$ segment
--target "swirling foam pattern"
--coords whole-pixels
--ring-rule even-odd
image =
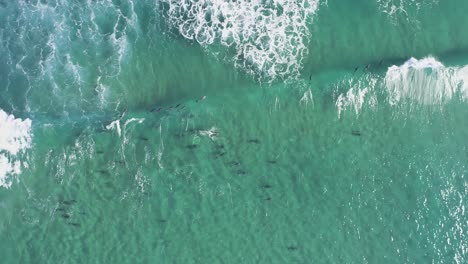
[[[105,103],[108,88],[106,83],[120,74],[122,63],[129,50],[128,34],[137,35],[137,18],[132,1],[122,1],[115,3],[106,0],[69,2],[64,0],[46,1],[28,1],[20,0],[17,4],[7,3],[4,8],[5,15],[0,16],[0,55],[3,59],[0,63],[0,68],[4,67],[5,75],[0,77],[6,85],[1,87],[5,98],[10,98],[8,105],[9,109],[22,112],[51,112],[82,111],[95,108]]]
[[[204,47],[217,43],[223,47],[232,49],[234,53],[233,61],[235,66],[241,68],[263,80],[275,80],[298,74],[301,67],[301,61],[307,52],[307,48],[304,42],[310,35],[307,25],[319,6],[319,0],[275,0],[231,1],[209,0],[192,1],[188,0],[163,0],[168,6],[167,14],[172,25],[176,27],[182,36],[188,39],[194,40]]]

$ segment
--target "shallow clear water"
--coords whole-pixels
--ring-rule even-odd
[[[465,263],[468,252],[467,182],[468,164],[468,63],[467,4],[463,1],[394,1],[388,0],[344,1],[201,1],[203,10],[193,4],[181,8],[179,1],[55,1],[0,1],[0,252],[5,263],[438,263]]]

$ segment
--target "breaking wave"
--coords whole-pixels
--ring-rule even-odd
[[[445,66],[439,61],[433,57],[427,57],[419,60],[412,57],[403,64],[399,66],[394,65],[388,68],[387,72],[383,78],[375,75],[365,75],[357,80],[353,79],[348,80],[337,85],[350,87],[346,93],[341,93],[336,100],[336,104],[339,118],[345,109],[352,109],[357,115],[365,105],[372,107],[376,106],[380,98],[390,105],[393,106],[404,104],[431,105],[443,105],[455,98],[458,98],[465,102],[468,98],[468,65],[461,67],[449,67]]]

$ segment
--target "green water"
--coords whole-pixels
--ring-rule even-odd
[[[272,67],[256,64],[247,57],[252,40],[247,39],[228,47],[219,42],[201,44],[184,36],[168,12],[169,4],[178,1],[29,1],[9,2],[0,0],[0,253],[3,263],[466,263],[468,252],[467,182],[468,134],[468,39],[465,1],[336,1],[320,2],[306,20],[307,30],[302,41],[307,50],[302,57],[291,58],[279,51]],[[292,65],[288,75],[275,74],[284,70],[283,57]],[[254,30],[275,30],[258,20]],[[288,1],[272,9],[288,24],[281,15]],[[246,21],[251,2],[237,1],[243,7]],[[392,3],[402,8],[390,13]],[[257,4],[269,10],[271,3]]]

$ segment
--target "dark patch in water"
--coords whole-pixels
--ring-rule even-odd
[[[238,175],[245,175],[246,173],[247,172],[241,169],[238,170],[237,170],[234,172]]]
[[[68,219],[70,218],[70,215],[68,214],[62,214],[61,216],[63,217],[61,218]]]
[[[253,144],[260,144],[261,143],[259,139],[248,139],[247,142]]]
[[[357,130],[354,130],[350,133],[354,136],[360,136],[363,134],[361,132]]]
[[[217,151],[219,152],[214,152],[214,155],[217,157],[221,157],[225,155],[227,153],[223,151]]]
[[[109,171],[106,169],[102,169],[97,171],[101,174],[109,174]]]
[[[239,166],[240,164],[240,162],[236,161],[230,161],[232,162],[228,162],[227,165],[232,167],[235,166]]]
[[[300,249],[296,246],[289,246],[286,248],[290,251],[294,251]]]
[[[96,153],[99,154],[104,154],[104,151],[100,150],[97,150]]]
[[[197,148],[199,146],[195,144],[191,144],[186,146],[187,149],[191,149],[192,150]]]
[[[268,184],[263,184],[259,187],[266,189],[269,189],[273,187],[272,185]]]
[[[158,108],[154,108],[149,111],[151,112],[159,112],[164,108],[160,107]]]
[[[62,203],[66,205],[71,205],[77,202],[77,201],[73,199],[71,200],[65,200],[60,203]]]
[[[149,139],[146,137],[139,137],[140,140],[144,141],[148,141]]]
[[[203,129],[199,127],[197,128],[192,128],[185,130],[189,133],[197,133],[201,130]]]
[[[81,224],[72,222],[68,223],[68,224],[74,227],[81,227]]]
[[[157,222],[161,223],[165,223],[168,221],[165,219],[157,219]]]
[[[267,197],[266,199],[265,197],[265,201],[271,201],[272,198],[271,197]]]
[[[267,163],[272,164],[277,164],[277,161],[275,160],[268,160]]]

